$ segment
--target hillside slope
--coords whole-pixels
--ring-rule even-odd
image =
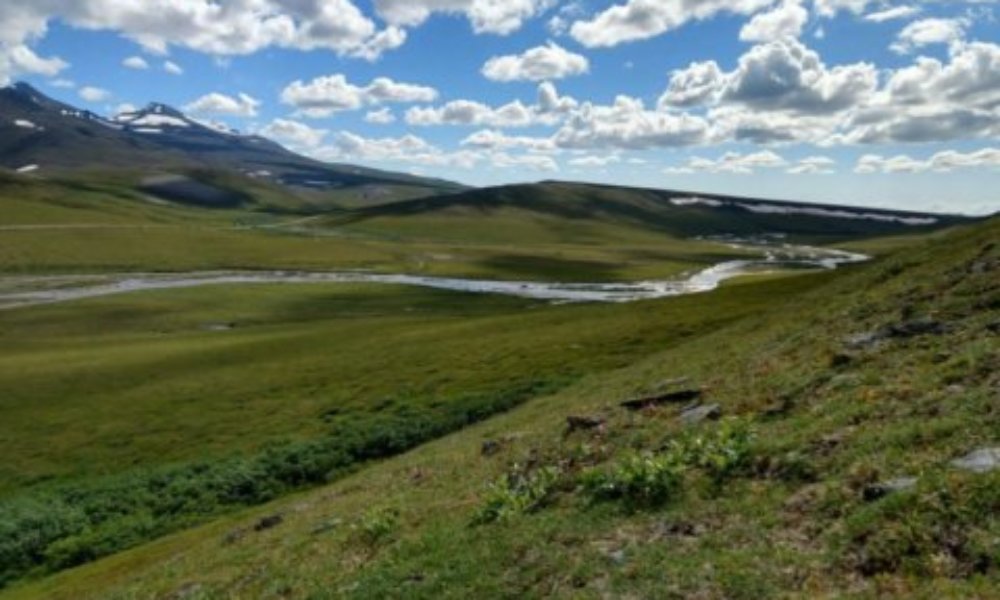
[[[637,228],[678,237],[734,235],[757,236],[768,233],[781,233],[800,241],[826,242],[903,233],[917,233],[969,221],[959,216],[842,206],[784,202],[690,192],[562,182],[544,182],[486,188],[392,204],[362,208],[347,216],[338,215],[329,219],[333,223],[347,223],[370,229],[392,230],[396,227],[415,232],[449,231],[449,225],[475,226],[474,221],[505,226],[504,216],[514,223],[535,220],[569,229],[575,224],[594,222]]]
[[[222,520],[5,593],[10,598],[167,597],[381,598],[386,597],[655,597],[752,598],[786,596],[992,597],[1000,583],[1000,471],[988,449],[1000,447],[1000,415],[996,400],[1000,384],[1000,221],[994,221],[945,233],[872,264],[831,277],[828,283],[766,314],[673,347],[613,373],[587,377],[568,388],[396,458],[373,465],[330,486]],[[658,397],[637,411],[625,410],[619,402],[634,397]],[[699,390],[701,404],[686,413],[664,391],[688,401]],[[978,461],[955,461],[979,449]]]

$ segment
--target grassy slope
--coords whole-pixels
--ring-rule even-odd
[[[18,177],[0,181],[0,207],[5,215],[0,231],[0,270],[10,273],[217,269],[221,268],[360,269],[469,277],[547,279],[580,281],[633,279],[670,276],[740,254],[722,246],[679,239],[627,223],[606,223],[594,218],[567,220],[531,213],[464,219],[409,218],[375,226],[306,227],[302,217],[247,210],[213,210],[151,203],[134,191],[128,175],[101,182],[40,182]],[[248,190],[266,206],[286,211],[292,201],[263,185]],[[306,203],[319,203],[324,200],[306,197]]]
[[[0,491],[56,476],[84,476],[118,471],[134,465],[153,465],[250,449],[274,439],[320,437],[341,421],[405,407],[425,412],[464,395],[485,394],[530,381],[564,384],[588,373],[619,367],[657,349],[765,309],[774,295],[793,295],[816,284],[817,278],[792,278],[730,288],[718,294],[637,305],[553,306],[526,300],[391,286],[251,286],[138,293],[0,313],[0,338],[3,342],[0,383],[6,432],[0,440]],[[211,331],[211,324],[234,323],[232,331]],[[337,419],[322,418],[335,410]]]
[[[11,598],[145,597],[176,594],[200,597],[444,597],[524,596],[764,597],[778,595],[870,595],[990,597],[1000,583],[995,541],[1000,533],[1000,474],[972,475],[946,468],[946,461],[975,448],[998,444],[995,398],[1000,363],[995,330],[999,314],[1000,223],[995,220],[857,270],[838,274],[826,285],[766,315],[667,348],[620,370],[588,376],[561,392],[362,471],[327,488],[277,502],[9,592]],[[660,508],[629,513],[616,503],[588,507],[573,481],[578,469],[615,464],[632,448],[651,452],[680,432],[673,408],[644,415],[624,415],[614,402],[679,374],[707,387],[711,400],[751,423],[756,434],[749,463],[733,477],[713,486],[695,468],[686,474],[684,488]],[[484,500],[484,485],[518,464],[560,466],[564,483],[547,508],[500,523],[471,528],[470,519]],[[949,333],[894,340],[835,361],[846,335],[928,314],[947,324]],[[917,487],[870,503],[861,499],[861,489],[871,481],[912,474],[921,477]],[[610,421],[606,435],[562,434],[568,414],[605,414]],[[507,439],[501,454],[486,458],[478,452],[483,439]],[[264,531],[252,530],[259,517],[282,514],[284,522]],[[396,510],[396,523],[372,510]],[[719,426],[705,423],[697,431],[711,432]]]

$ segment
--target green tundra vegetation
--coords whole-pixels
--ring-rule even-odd
[[[796,240],[838,244],[878,255],[872,262],[833,271],[741,278],[711,293],[623,304],[552,304],[532,300],[373,284],[241,285],[140,292],[0,312],[0,453],[0,597],[23,598],[719,597],[836,596],[990,597],[1000,585],[1000,469],[975,472],[953,464],[955,458],[1000,444],[996,392],[1000,385],[1000,221],[901,235],[899,229],[825,232],[805,218]],[[741,255],[743,251],[689,238],[738,225],[738,219],[688,209],[676,217],[640,193],[555,188],[557,204],[503,190],[483,206],[433,199],[359,207],[342,202],[311,216],[275,209],[213,210],[148,201],[124,180],[100,183],[0,181],[0,206],[11,216],[0,233],[0,269],[9,274],[250,268],[369,268],[383,271],[512,278],[611,281],[673,274]]]

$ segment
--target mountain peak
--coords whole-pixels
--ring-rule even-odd
[[[185,114],[179,110],[166,104],[157,102],[150,102],[141,112],[149,114],[156,114],[180,118],[186,118]]]

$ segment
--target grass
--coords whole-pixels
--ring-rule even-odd
[[[997,444],[995,399],[999,357],[991,328],[1000,314],[996,274],[998,222],[994,222],[892,255],[878,263],[812,280],[816,285],[773,309],[652,351],[620,368],[588,372],[571,385],[514,410],[365,469],[324,488],[277,501],[35,583],[8,589],[10,598],[137,597],[187,593],[210,597],[527,597],[678,596],[719,597],[816,596],[991,597],[1000,582],[994,541],[1000,533],[996,501],[997,474],[969,474],[948,467],[948,461],[973,449]],[[709,440],[725,439],[719,423],[682,427],[674,407],[632,414],[615,407],[617,401],[680,374],[701,385],[726,414],[750,421],[755,433],[742,466],[718,482],[700,461],[685,467],[668,503],[624,513],[616,503],[591,504],[576,485],[559,485],[543,504],[490,525],[468,526],[487,498],[487,488],[516,464],[557,465],[566,474],[593,468],[611,469],[636,453],[653,453],[691,435]],[[843,338],[925,314],[948,324],[943,333],[888,340],[864,350],[845,350]],[[870,482],[911,475],[919,478],[917,488],[871,501],[862,491]],[[391,532],[374,545],[360,541],[355,532],[374,514],[394,514]],[[569,414],[603,415],[604,432],[564,434],[564,419]],[[281,513],[285,521],[273,529],[236,536],[266,515]],[[489,457],[479,453],[483,440],[497,441],[502,451]],[[734,300],[760,284],[732,286]],[[632,305],[649,325],[648,307],[674,304]]]
[[[878,263],[827,273],[744,278],[709,294],[620,305],[550,305],[519,299],[375,285],[268,285],[144,292],[0,312],[0,404],[5,424],[0,436],[0,575],[11,597],[279,597],[660,596],[743,597],[844,594],[977,595],[997,584],[995,477],[955,473],[946,461],[970,449],[996,443],[992,394],[996,382],[996,221],[965,232],[872,239],[899,228],[850,222],[828,231],[810,218],[794,221],[796,241],[845,242],[882,257]],[[665,277],[742,254],[737,250],[688,237],[724,230],[757,231],[790,223],[772,215],[737,221],[729,213],[670,208],[660,193],[557,184],[375,206],[285,205],[266,188],[251,193],[271,208],[211,211],[146,201],[123,179],[35,182],[8,177],[0,183],[0,204],[12,217],[0,236],[0,269],[8,273],[155,271],[237,268],[374,270],[458,276],[589,281]],[[676,406],[627,414],[615,404],[683,374],[734,420],[682,427]],[[844,346],[846,336],[920,316],[946,323],[932,335],[886,340],[862,351]],[[917,475],[918,488],[873,502],[864,491],[881,479]],[[605,425],[589,432],[566,432],[568,415],[599,415]]]

